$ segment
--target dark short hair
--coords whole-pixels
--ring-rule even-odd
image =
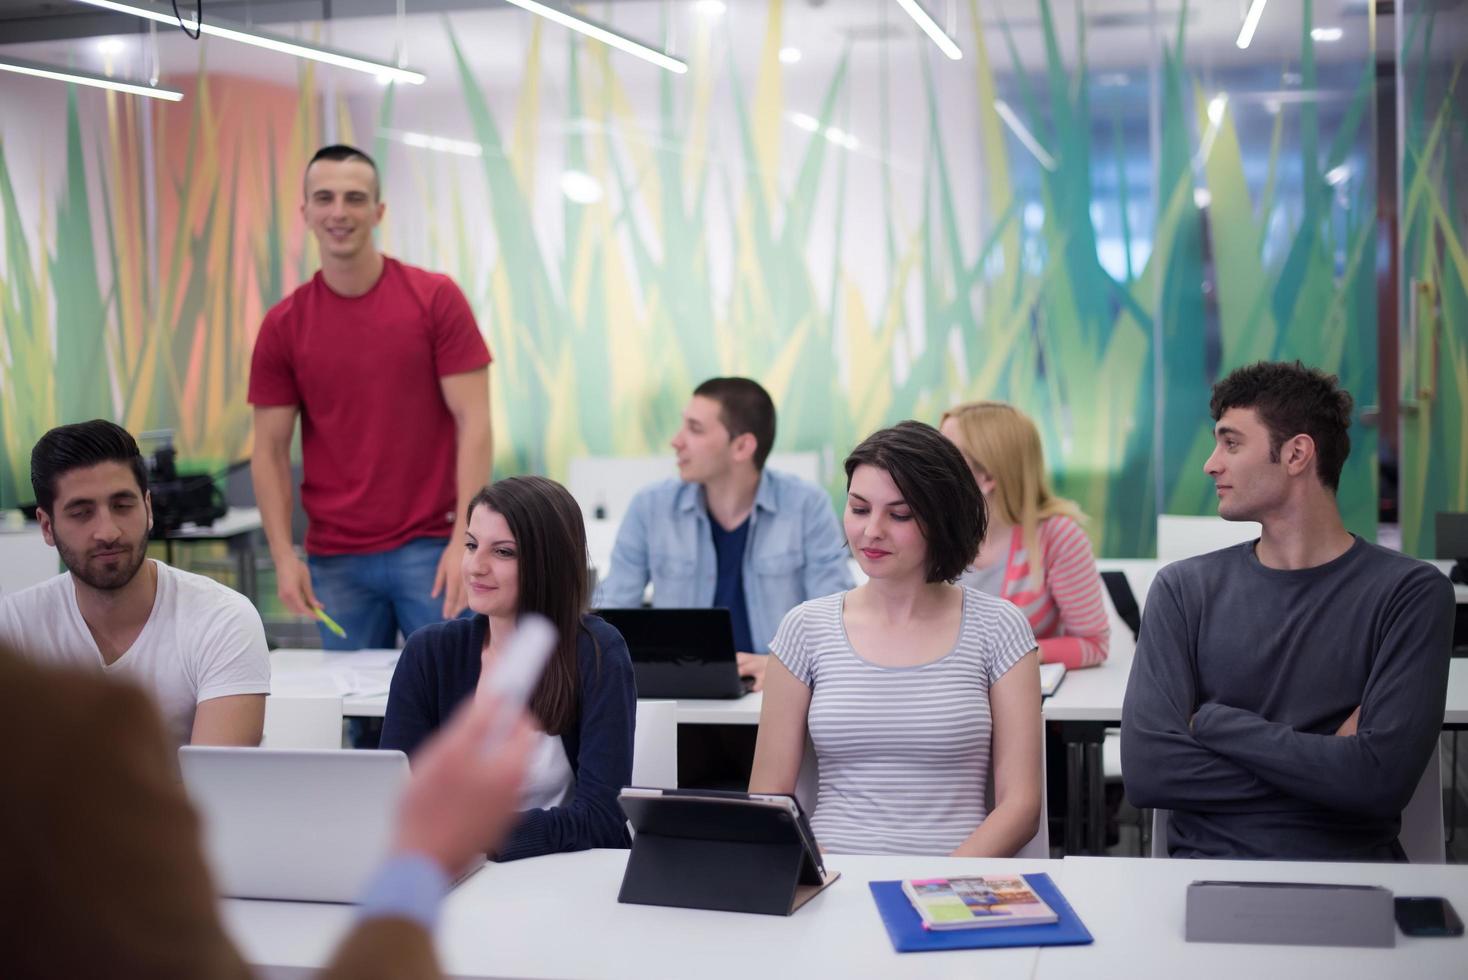
[[[31,456],[31,482],[37,506],[48,514],[52,513],[59,478],[72,470],[94,466],[106,462],[117,462],[130,467],[142,494],[147,491],[147,468],[136,441],[125,429],[107,420],[95,419],[90,421],[59,426],[45,433],[34,447]]]
[[[380,198],[380,175],[374,159],[364,151],[348,144],[333,144],[321,148],[313,156],[305,169],[305,173],[309,172],[311,165],[322,160],[337,162],[360,160],[368,164],[373,172],[373,182],[374,198]],[[303,174],[303,190],[304,188],[304,172]]]
[[[720,406],[720,420],[733,438],[749,432],[756,438],[756,448],[753,461],[757,469],[762,469],[774,443],[776,431],[776,414],[773,402],[767,391],[755,381],[740,377],[718,377],[703,381],[692,394],[717,401]]]
[[[1340,386],[1336,376],[1305,365],[1298,360],[1292,363],[1262,361],[1236,369],[1213,386],[1210,407],[1211,416],[1216,423],[1230,408],[1253,409],[1270,434],[1270,460],[1277,463],[1283,442],[1299,434],[1309,435],[1315,445],[1317,473],[1323,485],[1333,493],[1338,489],[1340,475],[1350,451],[1349,429],[1353,404],[1352,396]]]
[[[509,477],[481,489],[469,503],[468,516],[481,505],[502,516],[516,542],[518,586],[518,612],[534,612],[547,618],[557,630],[558,643],[528,706],[548,735],[558,735],[567,730],[577,717],[580,694],[580,678],[577,648],[588,603],[588,557],[585,525],[579,505],[563,485],[540,476]]]
[[[855,469],[861,465],[869,465],[888,472],[915,518],[928,546],[926,582],[954,582],[977,555],[988,526],[984,501],[972,471],[956,446],[928,424],[910,420],[872,434],[853,450],[844,462],[848,491]]]

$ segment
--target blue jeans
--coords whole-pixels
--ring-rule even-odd
[[[423,626],[442,621],[442,599],[430,598],[438,564],[448,540],[444,538],[417,538],[396,549],[368,554],[307,557],[314,593],[326,611],[348,634],[342,639],[318,622],[324,650],[348,650],[397,647],[399,631],[404,638]]]

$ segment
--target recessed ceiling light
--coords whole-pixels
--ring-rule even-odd
[[[808,114],[796,112],[791,114],[790,119],[797,126],[809,132],[818,132],[821,128],[818,120]]]
[[[561,177],[560,184],[562,192],[567,199],[577,204],[588,205],[599,202],[603,196],[602,184],[590,175],[578,170],[566,170]]]

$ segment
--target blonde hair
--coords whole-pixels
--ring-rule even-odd
[[[1043,559],[1038,546],[1038,527],[1043,520],[1056,516],[1066,516],[1080,523],[1087,519],[1076,503],[1053,494],[1046,477],[1043,450],[1038,429],[1032,419],[1013,406],[1002,402],[978,401],[958,405],[944,413],[942,420],[955,419],[958,429],[957,446],[975,471],[991,478],[995,484],[987,502],[1006,523],[1021,528],[1023,545],[1030,558],[1030,582],[1036,589],[1044,584]]]

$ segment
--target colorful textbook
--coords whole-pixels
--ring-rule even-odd
[[[950,930],[1048,924],[1058,921],[1057,913],[1017,874],[904,880],[902,890],[922,919],[924,928],[930,930]]]

